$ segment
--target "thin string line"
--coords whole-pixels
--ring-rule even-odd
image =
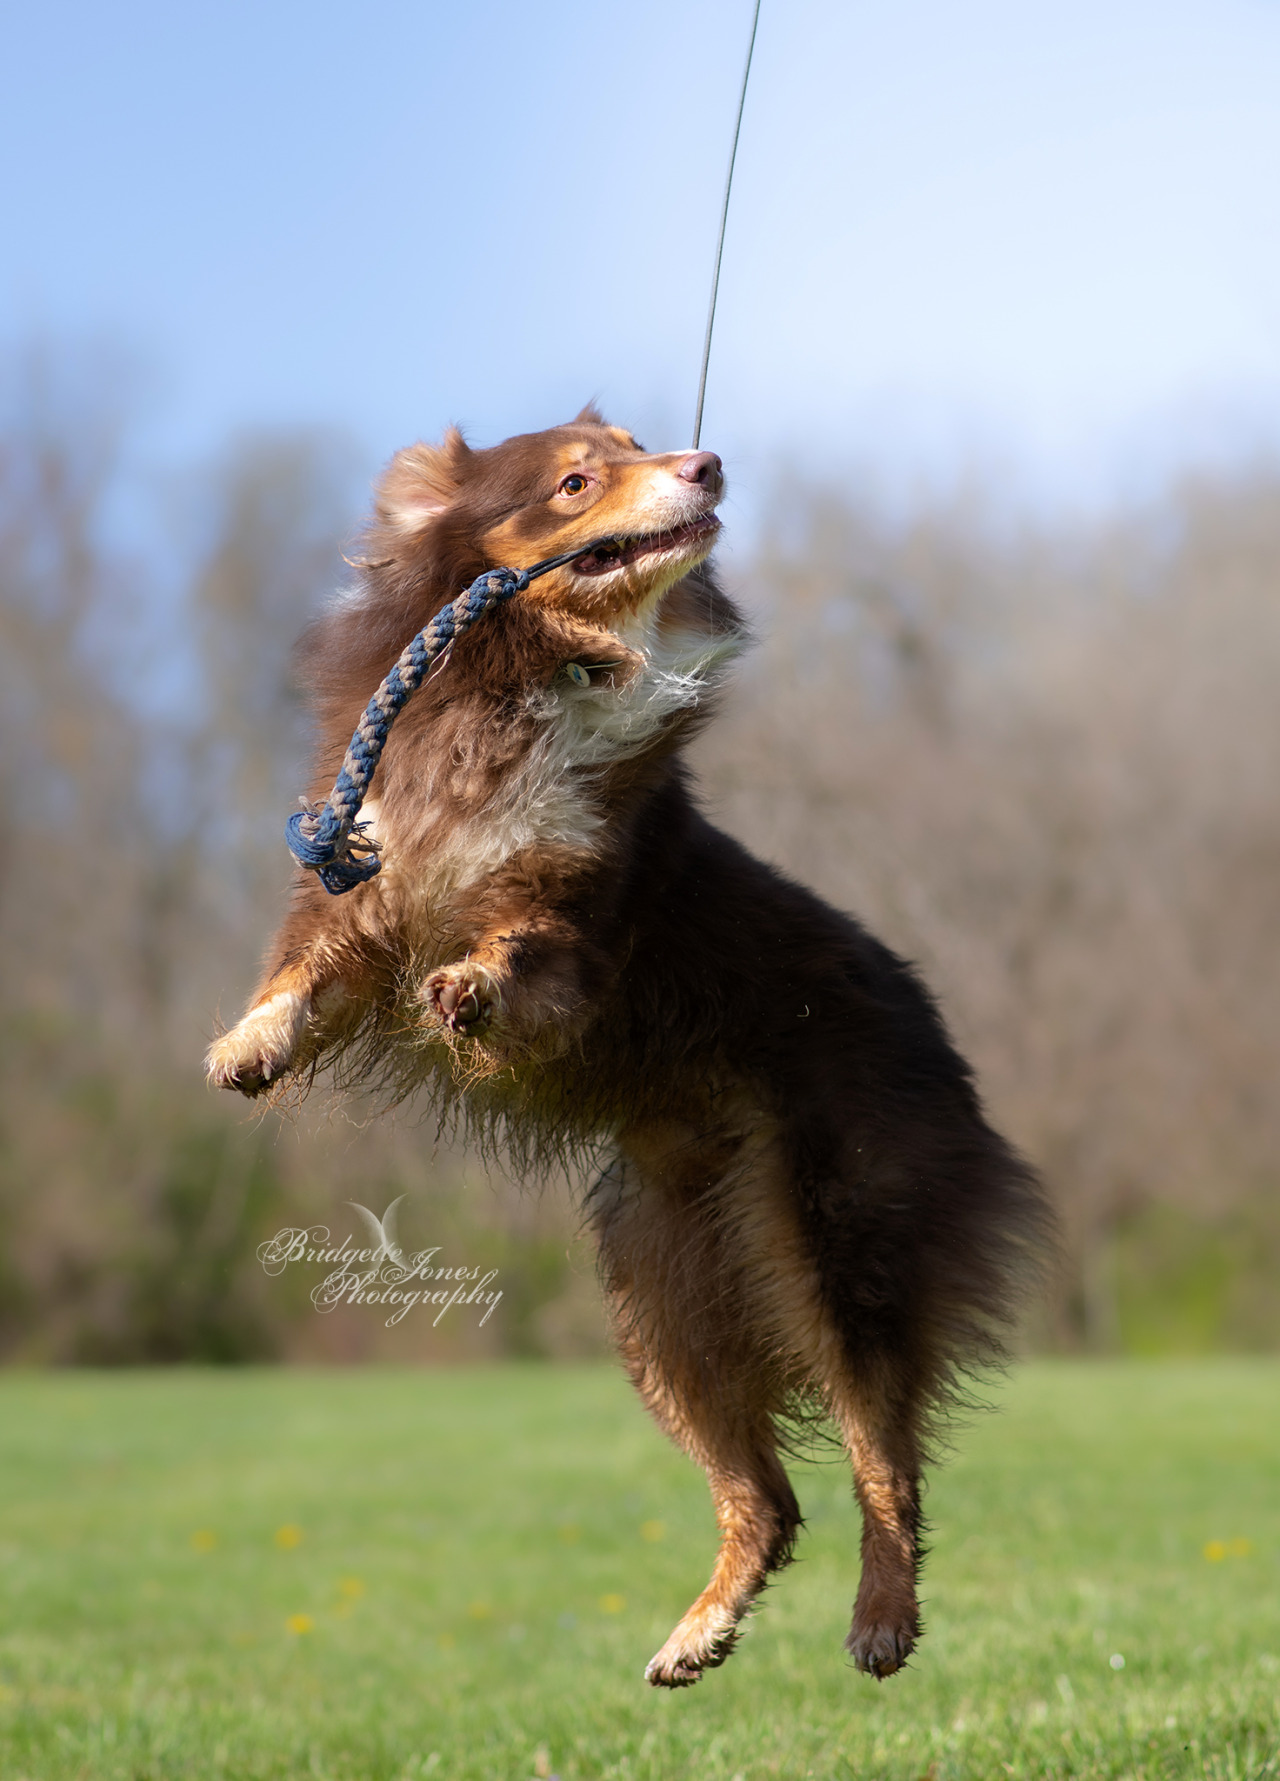
[[[733,175],[762,0],[756,0],[727,173],[714,266],[708,315],[700,374],[691,448],[697,450],[700,440],[708,369]]]

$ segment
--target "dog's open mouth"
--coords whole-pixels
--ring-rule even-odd
[[[616,537],[596,544],[582,556],[573,560],[572,567],[576,573],[584,575],[600,575],[631,564],[647,556],[684,548],[712,534],[719,529],[720,522],[714,514],[708,514],[676,528],[642,535]]]

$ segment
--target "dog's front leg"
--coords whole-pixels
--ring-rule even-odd
[[[358,945],[356,931],[320,903],[309,885],[274,942],[269,963],[244,1017],[214,1041],[207,1054],[206,1069],[210,1084],[255,1097],[301,1066],[354,1019],[372,991],[373,963],[372,949]]]
[[[607,962],[569,917],[543,914],[527,922],[483,937],[458,961],[434,970],[418,991],[430,1024],[453,1036],[476,1040],[496,1054],[535,1052],[543,1057],[559,1054],[585,1026],[607,972]]]

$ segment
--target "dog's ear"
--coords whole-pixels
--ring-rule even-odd
[[[604,426],[608,424],[593,399],[580,411],[571,424],[586,424]]]
[[[383,477],[376,494],[376,507],[379,518],[401,530],[416,531],[450,505],[461,487],[472,453],[458,429],[450,427],[439,447],[420,442],[397,453]]]

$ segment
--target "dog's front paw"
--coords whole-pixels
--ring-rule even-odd
[[[293,1059],[308,1010],[308,997],[289,992],[277,994],[248,1013],[236,1026],[218,1038],[210,1048],[206,1060],[207,1077],[213,1086],[238,1091],[252,1098],[263,1091],[286,1070]]]
[[[433,972],[422,985],[419,995],[432,1022],[461,1037],[477,1037],[488,1031],[501,1010],[501,998],[493,977],[483,967],[464,961]]]

